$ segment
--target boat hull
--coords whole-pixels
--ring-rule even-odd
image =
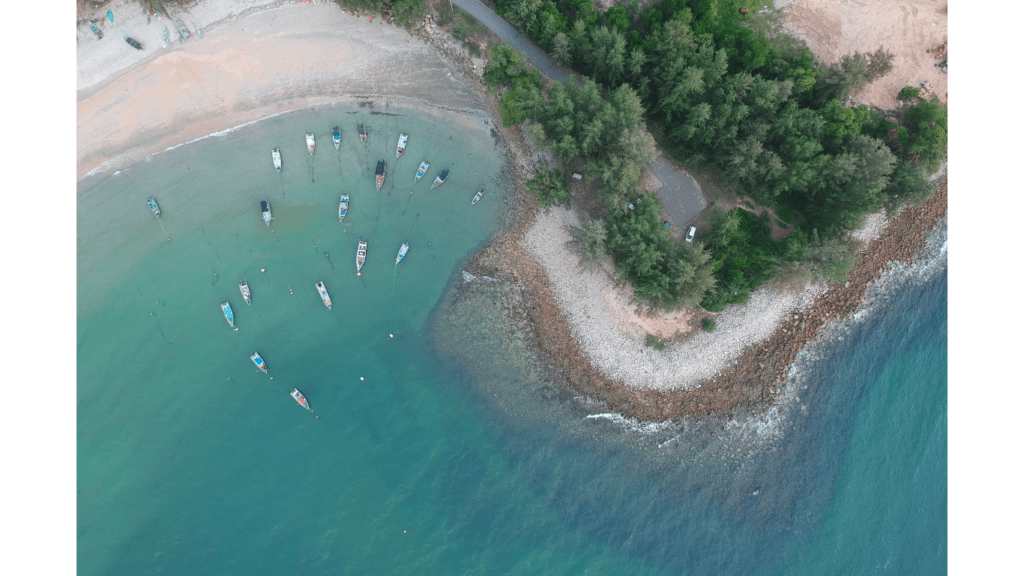
[[[340,130],[337,126],[333,128],[333,139],[336,150],[340,150],[341,137]]]
[[[315,139],[313,133],[306,133],[306,142],[308,150],[311,155],[314,155],[315,149]]]
[[[408,136],[404,134],[400,134],[396,152],[396,160],[400,157],[402,153],[403,153],[407,143]]]
[[[326,289],[324,283],[321,281],[316,284],[316,288],[322,300],[326,307],[330,310],[332,306],[331,300],[329,294]]]
[[[277,172],[281,172],[282,165],[281,160],[281,156],[278,148],[277,149],[272,150],[272,158],[273,164]]]
[[[310,411],[311,409],[308,401],[302,393],[297,389],[293,389],[290,393],[291,397],[302,407]]]
[[[260,356],[259,354],[254,352],[254,353],[250,358],[259,369],[264,373],[268,373],[267,365]]]
[[[436,177],[431,187],[433,189],[445,183],[450,176],[450,172],[446,169]]]
[[[409,243],[403,243],[397,255],[396,260],[396,265],[402,261],[408,252],[409,248]]]
[[[474,205],[482,198],[483,194],[483,190],[481,190],[472,198],[471,203],[471,205]]]
[[[342,222],[347,215],[349,200],[348,195],[342,195],[340,200],[339,207],[339,222]]]
[[[357,271],[357,275],[361,275],[361,269],[364,265],[366,256],[367,248],[367,244],[364,240],[360,239],[357,250],[356,261]]]
[[[246,304],[251,306],[251,293],[249,288],[246,282],[243,282],[239,284],[240,291]]]
[[[235,328],[234,318],[233,317],[233,312],[230,306],[227,302],[222,302],[221,307],[225,318],[231,328]]]

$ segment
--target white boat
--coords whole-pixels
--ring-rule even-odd
[[[272,150],[272,156],[273,164],[277,172],[281,172],[282,166],[280,150],[276,148]]]
[[[421,162],[421,163],[417,171],[414,182],[416,182],[424,176],[430,164],[425,160]]]
[[[398,159],[404,151],[407,143],[408,137],[406,134],[401,134],[398,141],[396,155],[396,159]]]
[[[343,221],[347,214],[349,199],[349,194],[342,194],[340,199],[339,208],[339,222]]]
[[[316,283],[316,288],[322,300],[326,307],[330,310],[331,308],[331,300],[329,295],[323,282],[321,281]]]
[[[309,132],[311,133],[306,133],[305,137],[308,150],[312,157],[314,153],[315,149],[315,141],[313,133]]]
[[[272,215],[270,203],[267,201],[261,201],[261,209],[264,220],[267,226],[270,226],[273,218]]]
[[[376,179],[376,188],[378,192],[380,190],[384,182],[386,174],[386,163],[384,160],[380,160],[377,164],[375,173]]]
[[[433,189],[445,183],[449,176],[451,172],[447,169],[443,169],[438,175],[430,188]]]
[[[291,397],[296,400],[298,404],[306,409],[312,411],[307,400],[303,394],[297,389],[293,389],[290,393]]]
[[[239,288],[244,300],[247,305],[251,305],[251,293],[248,285],[246,281],[244,281],[239,284]]]
[[[335,126],[332,131],[333,139],[336,150],[340,149],[341,139],[341,132],[339,127]]]
[[[259,352],[254,352],[250,358],[263,373],[268,373],[268,369],[266,364],[262,358],[258,353]]]
[[[409,249],[409,245],[407,242],[403,242],[398,252],[396,259],[396,265],[402,261],[406,255]]]
[[[357,249],[356,261],[357,269],[357,276],[361,276],[361,269],[365,263],[367,248],[367,242],[360,238]]]
[[[481,188],[472,199],[471,201],[471,205],[475,205],[482,197],[484,193],[484,192]]]
[[[229,303],[225,301],[221,302],[221,307],[225,317],[231,328],[235,329],[236,332],[238,328],[235,328],[233,313]]]

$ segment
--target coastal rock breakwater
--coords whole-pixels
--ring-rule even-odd
[[[853,313],[863,299],[870,283],[882,275],[892,262],[910,263],[925,241],[925,233],[945,216],[947,209],[947,183],[944,178],[934,196],[918,207],[908,207],[891,219],[882,234],[870,241],[844,283],[833,284],[807,307],[786,315],[767,338],[746,348],[730,366],[690,388],[661,390],[632,387],[597,370],[581,348],[560,308],[551,282],[542,265],[531,254],[524,237],[530,217],[523,219],[507,234],[472,259],[469,269],[485,275],[488,271],[511,273],[516,290],[523,292],[521,313],[529,318],[540,348],[577,393],[605,402],[611,411],[643,421],[661,421],[686,416],[761,414],[776,402],[791,366],[801,363],[796,354],[826,326]],[[520,156],[528,146],[509,146],[513,157]]]

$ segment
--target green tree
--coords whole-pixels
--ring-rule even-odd
[[[903,101],[910,101],[914,99],[919,97],[921,91],[917,88],[908,86],[900,90],[897,99]]]
[[[581,255],[584,265],[589,267],[596,263],[603,256],[607,255],[606,244],[607,236],[602,220],[592,220],[582,227],[573,229],[571,233],[574,239],[579,242]]]
[[[482,76],[484,83],[493,88],[510,84],[514,80],[527,73],[527,61],[524,55],[516,50],[508,42],[501,42],[490,49],[490,58]]]
[[[570,199],[568,177],[564,170],[556,169],[551,169],[545,164],[540,167],[534,177],[527,182],[526,186],[528,191],[537,196],[539,205],[545,207],[554,204],[568,204]]]

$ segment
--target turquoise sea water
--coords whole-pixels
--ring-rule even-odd
[[[902,289],[812,368],[804,415],[793,419],[777,451],[740,461],[720,458],[713,449],[713,418],[680,432],[671,426],[630,426],[585,416],[602,411],[553,381],[499,314],[502,282],[462,282],[463,261],[499,230],[505,186],[491,131],[390,107],[302,111],[165,152],[120,174],[85,180],[78,193],[78,567],[81,574],[700,574],[943,573],[946,559],[946,274]],[[431,160],[429,176],[451,166],[452,180],[430,193],[427,179],[411,184],[421,158]],[[371,179],[377,159],[388,161],[388,181],[378,194]],[[357,238],[370,242],[362,278],[354,275]],[[337,221],[337,199],[343,190],[353,197],[344,226]],[[144,204],[151,195],[160,202],[167,238]],[[308,413],[287,396],[293,386],[305,392],[315,412]],[[394,151],[399,131],[411,134],[407,151],[395,166]],[[328,312],[312,285],[323,279],[335,304]],[[260,219],[259,200],[273,203],[273,233]],[[248,357],[256,349],[266,359],[273,381],[254,367]],[[280,177],[271,167],[269,149],[282,149],[285,168]],[[231,302],[239,332],[229,329],[218,304]],[[315,131],[319,147],[313,159],[304,150],[303,133]],[[402,240],[413,246],[397,271],[393,259]],[[254,301],[246,307],[236,285],[246,278]],[[334,124],[344,131],[340,153],[329,142]],[[359,121],[371,130],[365,148],[354,133]],[[468,202],[479,187],[488,193],[475,207]]]

